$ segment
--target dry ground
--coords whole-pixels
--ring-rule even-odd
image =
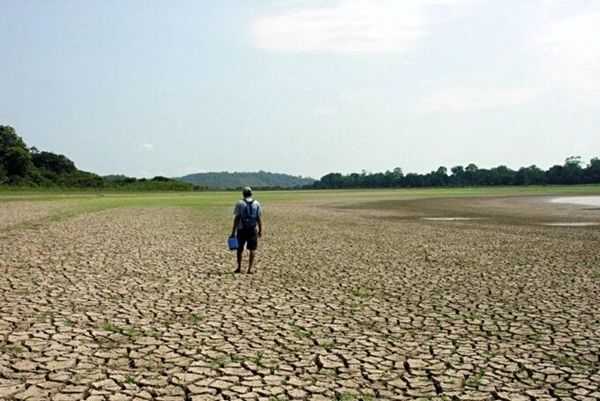
[[[35,218],[26,213],[45,215],[48,205],[32,208],[27,202],[9,206],[13,216],[0,232],[0,399],[29,400],[289,400],[390,400],[395,399],[526,400],[530,399],[599,400],[600,302],[600,227],[567,228],[539,226],[548,213],[557,213],[556,219],[599,220],[597,211],[546,205],[527,210],[526,205],[540,205],[539,200],[498,198],[375,202],[337,207],[318,202],[264,204],[266,225],[256,275],[233,275],[234,255],[224,248],[230,225],[231,206],[202,209],[182,208],[121,208],[43,221],[39,224],[13,224]],[[483,220],[458,222],[426,222],[419,217],[450,215],[487,217]]]

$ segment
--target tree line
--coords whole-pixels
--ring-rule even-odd
[[[314,182],[311,188],[320,189],[359,188],[395,188],[450,187],[473,186],[501,186],[558,184],[563,185],[600,183],[600,158],[594,157],[584,166],[580,156],[567,157],[563,165],[554,165],[546,171],[534,165],[513,170],[503,165],[487,169],[478,167],[472,163],[465,167],[461,165],[452,167],[449,172],[444,166],[425,174],[412,173],[404,174],[401,168],[396,168],[391,171],[372,173],[367,172],[346,174],[330,173],[324,176],[319,180]]]
[[[59,188],[83,188],[121,190],[173,190],[182,191],[199,189],[193,185],[164,177],[155,177],[151,179],[140,179],[122,176],[102,177],[96,174],[79,170],[72,161],[63,155],[47,151],[41,151],[34,147],[28,147],[22,138],[15,131],[13,127],[0,125],[0,185],[14,187]]]
[[[563,165],[554,165],[545,171],[534,165],[513,170],[503,165],[488,169],[478,167],[472,163],[464,167],[460,165],[452,167],[449,172],[444,166],[425,174],[412,173],[404,174],[401,168],[396,168],[391,171],[372,173],[363,172],[347,174],[331,173],[310,184],[305,184],[304,188],[326,189],[349,188],[390,188],[401,187],[406,188],[468,186],[494,186],[567,184],[587,184],[600,183],[600,161],[598,157],[593,158],[585,165],[579,156],[567,157]],[[206,183],[202,186],[158,176],[151,179],[127,177],[120,175],[102,177],[96,174],[79,170],[72,161],[63,155],[47,151],[41,151],[34,147],[28,147],[12,127],[0,125],[0,185],[16,187],[48,187],[114,189],[119,190],[173,190],[180,191],[206,189]],[[289,179],[290,176],[261,172],[266,178]],[[236,187],[249,184],[238,182]],[[292,177],[301,180],[311,180],[306,178]]]

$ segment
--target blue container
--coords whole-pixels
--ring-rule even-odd
[[[230,236],[228,240],[228,244],[229,250],[237,250],[239,245],[238,246],[238,241],[236,236]]]

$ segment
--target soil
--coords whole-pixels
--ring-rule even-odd
[[[199,210],[179,208],[121,208],[60,219],[47,219],[36,225],[10,225],[0,233],[0,399],[29,400],[360,400],[428,399],[487,400],[599,400],[600,300],[600,227],[549,227],[540,223],[556,221],[600,221],[599,213],[575,206],[518,198],[462,198],[374,202],[333,207],[318,200],[296,204],[264,204],[265,234],[260,241],[255,275],[234,274],[235,256],[226,246],[231,223],[231,206]],[[422,217],[473,217],[479,220],[425,221]],[[14,212],[27,221],[28,204]]]

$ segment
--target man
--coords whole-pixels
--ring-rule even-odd
[[[252,191],[250,187],[243,188],[243,199],[237,202],[234,208],[234,214],[235,216],[233,224],[232,236],[236,235],[238,240],[237,259],[237,268],[234,273],[240,273],[241,269],[242,257],[245,244],[249,252],[249,266],[247,271],[248,275],[253,273],[253,267],[258,240],[262,235],[262,227],[261,210],[259,202],[252,198]]]

